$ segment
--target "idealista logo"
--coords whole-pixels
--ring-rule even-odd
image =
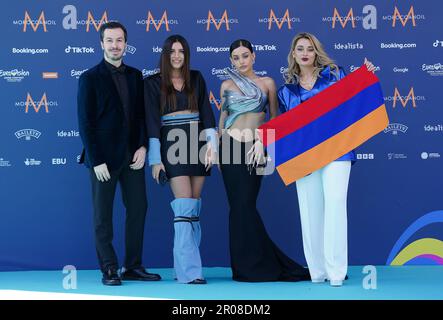
[[[29,110],[33,110],[36,112],[34,113],[39,113],[40,109],[44,109],[45,113],[49,113],[49,107],[58,106],[58,102],[56,101],[48,101],[46,93],[43,93],[43,94],[40,100],[36,103],[29,92],[27,94],[26,101],[20,101],[15,103],[16,108],[17,107],[24,107],[25,109],[25,113],[29,113]]]
[[[34,129],[22,129],[20,130],[15,132],[15,135],[17,139],[25,138],[26,141],[30,141],[32,137],[33,138],[38,140],[42,133]]]
[[[440,153],[436,152],[422,152],[421,155],[421,159],[425,160],[430,159],[437,159],[441,157]]]
[[[237,18],[229,18],[227,10],[224,10],[223,14],[222,14],[221,18],[215,18],[215,17],[210,9],[208,13],[207,19],[199,19],[197,20],[197,24],[206,24],[206,31],[209,31],[211,28],[211,24],[213,24],[216,30],[219,31],[223,24],[225,27],[225,31],[230,31],[230,25],[233,24],[238,24],[239,22]]]
[[[443,74],[443,64],[441,63],[434,63],[436,64],[428,65],[426,64],[422,64],[422,71],[424,71],[428,73],[429,75],[434,76],[442,76]]]
[[[285,10],[283,17],[277,17],[273,9],[270,9],[269,16],[264,18],[259,18],[259,23],[267,23],[268,25],[268,30],[272,30],[271,29],[274,23],[279,30],[283,29],[283,25],[286,25],[288,30],[292,30],[292,23],[299,22],[302,20],[298,17],[291,17],[288,9]]]
[[[29,71],[21,69],[21,70],[16,69],[10,70],[4,70],[0,69],[0,78],[2,78],[8,82],[21,82],[25,77],[29,77],[30,73]]]
[[[43,31],[43,32],[47,32],[47,26],[50,25],[56,25],[56,24],[55,20],[47,20],[45,17],[44,11],[41,11],[40,14],[37,19],[31,17],[31,16],[27,10],[26,10],[24,14],[24,19],[22,20],[15,20],[14,19],[13,24],[18,25],[23,25],[23,29],[22,30],[23,32],[27,32],[28,28],[29,25],[33,31],[36,33],[40,26]]]
[[[384,133],[392,133],[392,135],[398,135],[399,132],[404,133],[408,130],[408,127],[405,125],[398,123],[390,123],[387,128],[384,129]]]
[[[333,15],[332,17],[323,17],[321,21],[329,23],[332,22],[332,28],[335,29],[337,25],[342,27],[342,29],[346,28],[348,24],[354,29],[356,28],[356,21],[362,21],[362,27],[366,30],[373,30],[377,29],[377,8],[373,5],[365,5],[362,10],[363,15],[359,16],[354,16],[354,11],[352,7],[347,11],[347,14],[342,14],[342,12],[346,12],[346,10],[340,11],[336,8],[334,8]],[[406,15],[401,13],[396,5],[393,10],[393,14],[382,17],[383,20],[392,20],[392,27],[395,28],[398,20],[404,28],[408,23],[414,27],[416,26],[416,20],[421,20],[425,19],[425,15],[416,15],[412,5]]]
[[[400,103],[405,109],[409,102],[410,101],[411,101],[412,107],[415,108],[417,107],[417,101],[424,101],[427,99],[423,96],[419,96],[415,95],[413,86],[411,87],[409,91],[407,96],[401,94],[397,87],[394,90],[394,95],[392,96],[388,96],[383,99],[386,101],[392,101],[393,103],[392,107],[396,109],[397,102],[401,102]]]
[[[67,130],[58,130],[57,133],[57,137],[62,138],[74,138],[79,137],[79,131],[73,130],[65,131]]]
[[[96,19],[94,15],[91,11],[88,11],[87,18],[86,20],[78,20],[77,10],[74,5],[66,5],[63,9],[63,13],[67,15],[63,18],[63,27],[65,30],[76,29],[78,25],[86,25],[86,32],[90,32],[90,26],[93,25],[94,29],[98,32],[102,24],[107,23],[108,21],[108,15],[106,9],[103,13],[100,20]]]
[[[6,160],[2,157],[0,157],[0,167],[10,167],[11,165],[9,160]]]
[[[210,91],[209,94],[209,100],[211,104],[215,105],[218,110],[221,110],[221,99],[219,99],[215,98],[215,97],[212,91]]]
[[[432,125],[426,124],[428,125],[424,125],[424,131],[427,132],[443,132],[443,124]]]
[[[35,158],[26,158],[26,160],[24,162],[25,165],[28,166],[40,166],[42,162],[42,161],[34,159]]]
[[[148,11],[146,20],[137,20],[136,23],[138,25],[146,25],[146,32],[152,31],[151,27],[155,27],[154,28],[157,32],[160,31],[161,27],[164,26],[164,30],[168,32],[171,31],[170,26],[171,25],[178,25],[179,23],[177,19],[169,19],[167,13],[166,9],[162,15],[160,19],[156,19],[154,15],[153,15],[151,11]]]

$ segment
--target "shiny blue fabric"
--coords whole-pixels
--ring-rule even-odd
[[[320,74],[311,90],[306,90],[298,84],[293,84],[291,83],[285,84],[279,88],[277,94],[279,102],[279,108],[282,113],[288,111],[302,103],[338,81],[344,77],[345,77],[345,73],[343,69],[339,67],[339,72],[332,72],[329,66],[323,69]],[[355,151],[352,151],[335,160],[338,161],[356,161]]]
[[[221,111],[228,111],[228,116],[225,120],[225,129],[228,129],[240,115],[248,112],[265,112],[268,101],[267,96],[263,92],[253,81],[233,70],[226,68],[226,72],[234,82],[241,92],[230,90],[225,90],[223,96],[225,100]]]

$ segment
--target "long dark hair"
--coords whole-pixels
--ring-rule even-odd
[[[181,70],[181,75],[184,81],[184,85],[183,92],[188,96],[188,108],[194,111],[198,110],[197,103],[195,97],[194,88],[191,82],[190,69],[190,51],[189,44],[183,36],[179,35],[172,35],[165,40],[160,58],[161,88],[161,110],[163,113],[167,105],[172,112],[176,110],[177,106],[175,91],[171,78],[172,68],[170,61],[170,56],[173,44],[178,42],[183,46],[184,52],[184,62]]]
[[[232,52],[239,47],[241,47],[242,46],[248,48],[251,53],[255,52],[253,50],[252,43],[251,45],[250,41],[243,39],[238,39],[231,43],[229,50],[230,56],[232,56]]]

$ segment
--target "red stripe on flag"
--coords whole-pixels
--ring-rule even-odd
[[[261,139],[266,147],[268,145],[266,132],[267,128],[275,130],[275,141],[297,130],[335,108],[369,86],[379,81],[378,78],[363,65],[363,66],[348,75],[342,79],[293,109],[275,118],[260,126],[261,132]]]

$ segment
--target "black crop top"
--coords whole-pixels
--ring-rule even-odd
[[[188,99],[186,93],[175,90],[176,94],[176,110],[171,111],[169,106],[166,106],[166,110],[162,115],[160,110],[161,96],[161,75],[158,73],[144,79],[144,92],[146,119],[148,138],[160,138],[161,116],[172,112],[188,110]],[[191,70],[191,81],[195,94],[198,106],[199,117],[204,129],[213,128],[215,127],[215,120],[211,105],[210,104],[205,81],[200,72],[196,70]]]

